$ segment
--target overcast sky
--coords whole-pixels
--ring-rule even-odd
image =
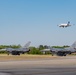
[[[71,23],[72,24],[76,24],[76,0],[0,0],[0,45],[4,45],[2,44],[9,45],[16,44],[16,45],[20,44],[23,45],[29,41],[31,41],[31,46],[37,46],[42,44],[43,45],[51,45],[49,46],[58,45],[71,45],[75,40],[76,42],[76,25],[70,27],[64,28],[60,28],[56,25],[63,23],[67,23],[69,20]]]

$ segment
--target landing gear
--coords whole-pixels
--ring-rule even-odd
[[[64,52],[58,52],[57,55],[60,56],[66,56],[66,53]]]
[[[12,51],[12,55],[20,55],[20,52],[18,51]]]

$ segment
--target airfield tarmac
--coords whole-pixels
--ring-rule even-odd
[[[10,56],[5,55],[1,55],[0,58],[0,75],[76,75],[76,56],[68,56],[64,57],[66,56],[61,57],[57,56],[45,55],[28,55],[14,56],[10,55]]]

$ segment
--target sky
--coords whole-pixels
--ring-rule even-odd
[[[76,0],[0,0],[0,45],[11,45],[15,44],[16,45],[20,44],[23,45],[29,41],[31,41],[31,46],[35,46],[38,47],[40,45],[56,46],[71,45],[75,40],[76,42],[76,25],[70,26],[72,27],[62,28],[58,27],[57,25],[63,23],[67,23],[69,20],[71,23],[72,24],[76,24]]]

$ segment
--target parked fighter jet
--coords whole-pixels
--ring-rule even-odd
[[[26,43],[27,44],[23,47],[15,49],[13,48],[9,48],[3,49],[1,50],[7,51],[8,55],[10,54],[14,55],[18,55],[26,53],[30,51],[30,49],[28,48],[31,42],[29,41],[30,42]]]
[[[70,21],[67,22],[69,23],[57,25],[60,27],[64,27],[62,28],[67,27],[71,26]]]
[[[76,42],[74,42],[70,47],[66,48],[61,48],[63,49],[59,48],[54,48],[50,47],[49,49],[44,49],[40,51],[44,53],[47,51],[50,51],[52,54],[53,56],[55,54],[59,56],[66,56],[68,54],[75,53],[76,51]]]

